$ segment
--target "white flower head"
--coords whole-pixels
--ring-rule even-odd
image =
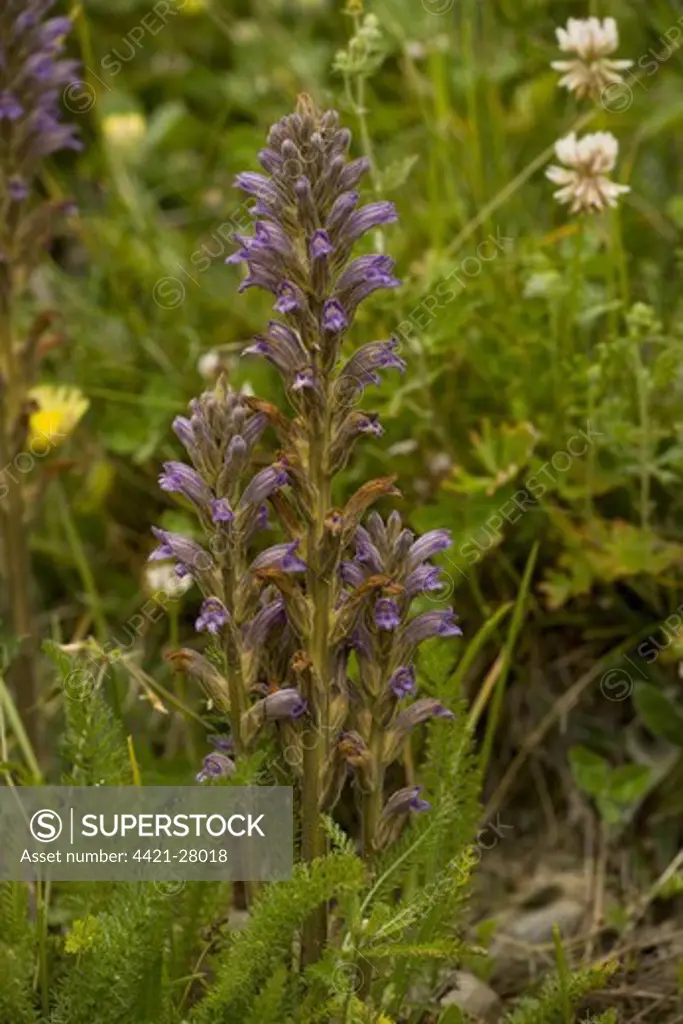
[[[158,562],[154,561],[145,566],[144,581],[145,587],[150,594],[162,593],[171,598],[178,598],[188,591],[194,582],[192,575],[179,576],[176,571],[175,564],[171,562]]]
[[[563,166],[552,165],[546,171],[546,176],[554,183],[561,186],[554,194],[558,202],[570,205],[571,213],[601,211],[605,206],[616,207],[619,196],[630,191],[629,186],[613,182],[607,175],[614,169],[618,153],[618,141],[610,132],[597,132],[577,139],[575,132],[557,141],[555,147],[556,156]]]
[[[200,356],[197,363],[197,369],[199,373],[204,379],[209,380],[213,379],[218,376],[223,364],[220,353],[215,350],[209,350]]]
[[[578,98],[590,97],[597,100],[608,85],[624,83],[620,72],[632,66],[632,60],[613,60],[608,57],[618,48],[619,40],[615,18],[606,18],[601,22],[596,16],[585,19],[569,18],[566,28],[556,28],[556,34],[559,46],[563,52],[576,54],[575,59],[551,62],[553,69],[562,73],[559,85],[576,94]]]

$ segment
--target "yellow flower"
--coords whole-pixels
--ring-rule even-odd
[[[59,446],[73,431],[89,407],[89,402],[76,387],[43,385],[35,387],[29,391],[29,398],[37,405],[37,409],[30,415],[27,446],[33,454],[42,455]]]

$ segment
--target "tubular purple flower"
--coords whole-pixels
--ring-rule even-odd
[[[288,475],[281,464],[275,464],[262,470],[255,475],[243,493],[240,504],[243,507],[249,504],[258,504],[264,501],[276,490],[288,484]]]
[[[278,289],[277,298],[274,308],[279,313],[286,314],[302,310],[306,307],[307,301],[304,294],[299,287],[286,280],[281,283]]]
[[[315,261],[326,257],[334,251],[334,247],[326,231],[322,230],[318,230],[314,232],[309,245],[310,254],[310,258]]]
[[[388,800],[383,808],[382,817],[388,819],[398,816],[408,814],[412,811],[419,812],[431,810],[431,805],[420,797],[422,787],[418,786],[413,787],[407,787],[397,791]]]
[[[204,757],[202,768],[196,777],[196,781],[202,783],[217,778],[224,777],[228,777],[234,774],[236,767],[234,761],[224,753],[216,752],[212,752]]]
[[[266,549],[255,558],[250,567],[252,573],[262,569],[274,568],[286,572],[298,572],[305,571],[307,567],[305,562],[296,555],[299,545],[299,541],[294,541],[274,545]]]
[[[410,573],[406,579],[404,584],[406,596],[409,600],[420,593],[433,591],[437,591],[441,589],[441,580],[440,582],[441,570],[437,567],[423,564],[419,566]]]
[[[398,714],[394,723],[394,730],[399,737],[404,737],[417,726],[434,717],[449,719],[454,719],[455,715],[434,698],[423,698],[416,701],[403,711]]]
[[[306,389],[314,389],[316,385],[315,373],[311,367],[307,367],[295,374],[292,386],[292,391],[300,391]]]
[[[227,499],[222,498],[220,499],[214,499],[211,504],[211,518],[214,523],[231,522],[234,518],[234,514]]]
[[[245,648],[249,650],[257,650],[264,645],[271,630],[277,626],[284,626],[286,622],[285,606],[283,599],[279,597],[264,606],[260,610],[244,628],[244,640]]]
[[[355,534],[356,552],[356,561],[363,565],[367,566],[375,573],[381,573],[383,570],[383,562],[381,556],[370,535],[364,527],[358,527]]]
[[[338,334],[345,330],[348,325],[348,320],[343,307],[340,302],[335,299],[331,299],[326,301],[323,307],[322,324],[322,329],[333,334]]]
[[[386,224],[396,222],[398,219],[394,203],[383,201],[369,204],[352,214],[346,221],[340,233],[340,241],[347,246],[352,244],[370,230]]]
[[[462,631],[455,623],[455,616],[452,609],[429,611],[417,616],[408,623],[403,633],[403,640],[410,650],[427,639],[437,636],[462,636]]]
[[[229,617],[227,610],[221,601],[215,597],[208,597],[203,603],[200,610],[200,614],[195,623],[195,627],[198,632],[207,631],[216,636],[228,621]]]
[[[193,575],[197,572],[207,571],[213,567],[213,561],[208,553],[198,544],[178,534],[163,530],[152,526],[152,532],[161,543],[159,547],[149,556],[150,560],[155,560],[173,558],[182,564],[189,573]]]
[[[343,561],[340,565],[340,575],[342,580],[349,585],[353,587],[360,587],[366,578],[366,574],[360,564],[354,561]]]
[[[414,542],[408,553],[408,569],[411,570],[440,552],[447,549],[452,543],[452,537],[450,531],[443,529],[437,529],[428,532]]]
[[[162,490],[181,494],[197,505],[203,508],[209,508],[211,500],[211,494],[208,488],[197,471],[183,463],[172,461],[164,463],[163,472],[159,477],[159,485]]]
[[[394,671],[388,682],[388,689],[398,700],[415,693],[416,687],[414,666],[410,665],[408,666],[401,666]]]
[[[399,627],[401,620],[399,608],[395,601],[390,598],[380,598],[375,602],[374,609],[374,619],[376,627],[380,630],[387,631],[393,631]]]
[[[303,716],[307,710],[307,703],[298,691],[293,688],[284,688],[268,695],[264,700],[265,715],[266,719],[277,721],[291,719],[297,719]]]
[[[237,175],[234,183],[236,187],[250,195],[252,195],[267,202],[279,203],[281,198],[279,190],[272,182],[272,180],[258,173],[246,172]]]
[[[194,432],[191,421],[187,417],[181,416],[177,416],[173,421],[172,427],[176,435],[191,457],[196,450]]]

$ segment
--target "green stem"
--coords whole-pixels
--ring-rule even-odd
[[[321,822],[321,805],[323,776],[327,759],[330,678],[330,583],[320,570],[320,548],[324,530],[325,517],[331,503],[331,480],[325,466],[329,427],[327,423],[321,433],[313,423],[309,434],[310,476],[316,495],[316,514],[308,532],[309,593],[313,608],[313,625],[309,652],[313,667],[309,692],[304,695],[310,709],[303,730],[302,841],[303,858],[308,864],[325,854],[327,845]],[[304,925],[302,949],[302,965],[307,965],[319,959],[327,936],[327,908],[322,904]]]
[[[633,358],[640,426],[639,461],[640,487],[640,519],[642,528],[647,530],[649,522],[650,488],[650,473],[649,469],[650,447],[650,425],[647,376],[640,350],[640,342],[636,337],[633,341]]]
[[[36,712],[37,689],[35,666],[35,641],[30,589],[30,559],[25,521],[24,500],[21,482],[10,472],[15,457],[16,431],[25,397],[20,364],[13,344],[11,282],[9,267],[0,268],[0,358],[4,380],[0,386],[0,470],[9,482],[4,485],[7,490],[6,503],[2,524],[6,579],[13,635],[21,642],[21,648],[12,666],[9,676],[17,696],[17,705],[28,735],[34,746],[38,747],[38,720]]]

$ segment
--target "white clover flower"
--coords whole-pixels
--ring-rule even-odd
[[[178,598],[188,591],[193,584],[193,579],[189,574],[182,577],[177,575],[174,563],[170,562],[151,562],[145,567],[144,580],[145,587],[149,593],[153,594],[161,592],[171,598]]]
[[[608,85],[624,83],[620,72],[632,66],[632,60],[614,60],[607,57],[618,48],[619,40],[615,18],[606,18],[601,22],[596,16],[585,19],[569,18],[566,28],[556,28],[556,34],[559,46],[563,52],[577,54],[576,59],[552,62],[552,68],[564,74],[558,85],[576,94],[578,98],[591,97],[597,100]]]
[[[222,362],[220,353],[215,350],[209,350],[200,356],[197,363],[197,369],[199,373],[204,379],[209,380],[217,377],[222,367]]]
[[[613,182],[607,176],[615,167],[618,151],[618,141],[610,132],[597,132],[578,139],[574,132],[555,143],[556,156],[563,166],[551,165],[546,171],[546,176],[561,188],[553,194],[559,203],[569,204],[571,213],[601,211],[607,206],[616,207],[619,196],[630,191],[629,186]]]

